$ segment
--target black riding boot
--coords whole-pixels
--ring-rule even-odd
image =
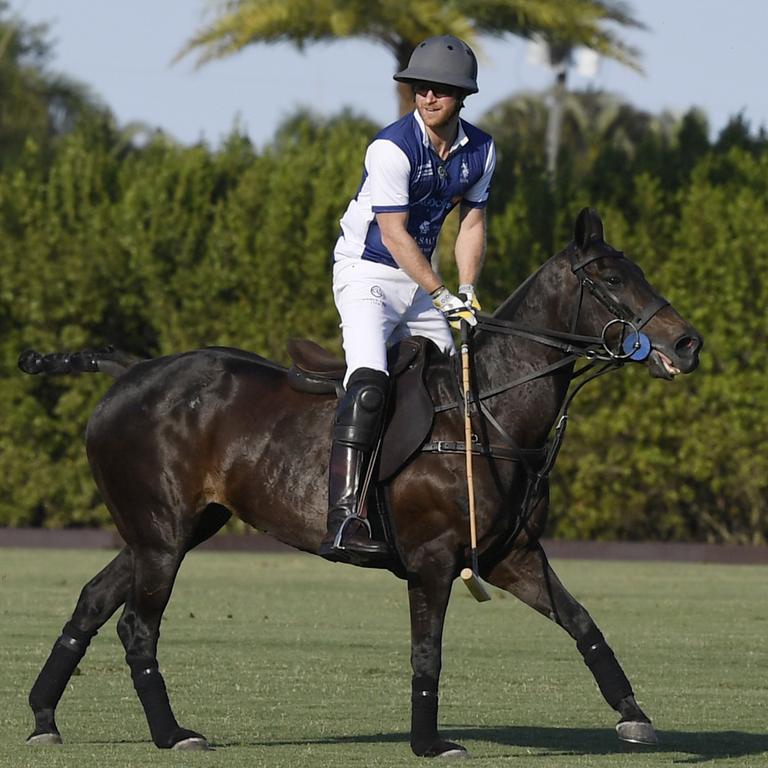
[[[362,368],[355,371],[349,379],[347,391],[338,405],[333,427],[333,441],[329,465],[329,506],[326,535],[322,541],[319,552],[325,558],[334,561],[357,563],[386,556],[390,550],[385,543],[372,540],[367,523],[357,515],[364,474],[379,434],[386,398],[388,377],[384,372]]]

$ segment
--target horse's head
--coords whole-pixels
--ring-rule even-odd
[[[581,293],[578,310],[577,331],[602,336],[607,347],[635,360],[644,360],[652,376],[669,379],[680,373],[689,373],[697,368],[703,341],[699,334],[646,280],[640,267],[605,241],[602,221],[596,211],[586,208],[580,212],[575,225],[574,246],[568,250],[571,270],[579,282]]]

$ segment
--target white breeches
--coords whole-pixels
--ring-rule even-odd
[[[333,288],[334,300],[340,316],[344,350],[347,366],[345,385],[352,372],[361,367],[387,371],[387,348],[403,338],[419,335],[430,339],[444,352],[455,354],[455,346],[449,325],[441,313],[434,307],[430,296],[403,271],[389,266],[359,259],[338,257],[333,269]]]

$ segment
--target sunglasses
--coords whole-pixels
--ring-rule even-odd
[[[412,83],[413,93],[422,96],[426,96],[431,90],[435,97],[439,99],[448,97],[457,98],[461,90],[451,86],[436,83],[424,82],[420,81]]]

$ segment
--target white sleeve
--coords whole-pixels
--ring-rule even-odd
[[[473,207],[478,207],[483,205],[487,202],[490,186],[496,163],[495,150],[495,146],[492,140],[489,145],[483,176],[463,194],[463,202]]]
[[[373,212],[403,211],[408,209],[409,199],[410,162],[404,152],[392,141],[377,138],[368,148],[365,159],[365,167],[367,171]]]

